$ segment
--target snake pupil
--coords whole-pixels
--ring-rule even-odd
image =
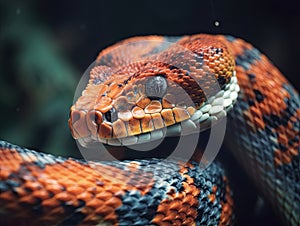
[[[152,99],[157,99],[162,98],[165,94],[167,90],[167,83],[165,78],[161,76],[153,76],[148,79],[145,85],[145,91],[147,96]]]
[[[106,121],[111,122],[113,122],[117,120],[117,113],[115,109],[115,108],[110,109],[112,110],[107,111],[104,115],[104,116],[106,120]]]

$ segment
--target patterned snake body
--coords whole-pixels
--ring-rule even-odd
[[[102,142],[122,149],[126,145],[139,145],[168,136],[179,136],[185,131],[189,132],[193,129],[203,130],[229,112],[225,142],[245,170],[285,224],[292,225],[300,225],[300,194],[299,121],[300,115],[299,96],[292,86],[265,56],[247,42],[228,36],[195,35],[176,38],[167,38],[152,36],[128,39],[104,50],[100,53],[90,73],[90,78],[87,86],[71,109],[69,124],[73,135],[84,147]],[[212,163],[204,171],[193,161],[186,163],[181,161],[152,159],[117,161],[87,162],[71,159],[58,158],[1,142],[0,202],[1,206],[0,213],[9,213],[11,218],[4,222],[21,223],[36,225],[45,224],[72,225],[231,225],[233,221],[233,202],[227,179],[219,164]],[[191,160],[199,160],[193,156]]]

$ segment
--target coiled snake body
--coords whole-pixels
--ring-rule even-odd
[[[224,141],[252,179],[263,195],[270,203],[285,225],[300,225],[300,182],[299,131],[300,103],[298,93],[271,62],[248,42],[228,36],[195,35],[174,38],[154,36],[131,38],[106,49],[101,52],[90,72],[88,85],[71,109],[69,124],[74,138],[83,146],[96,145],[100,142],[121,149],[128,145],[142,145],[169,136],[187,135],[192,129],[205,130],[214,122],[225,117],[228,111],[227,134]],[[1,141],[0,170],[0,215],[8,217],[5,223],[31,225],[228,225],[233,224],[233,200],[227,178],[219,163],[212,163],[203,171],[195,161],[203,154],[194,153],[189,162],[171,159],[150,158],[133,160],[89,162],[79,160],[60,158],[15,146]]]

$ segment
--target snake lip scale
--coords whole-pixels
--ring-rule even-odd
[[[123,149],[128,145],[143,145],[168,137],[178,137],[206,131],[226,117],[227,123],[224,144],[232,153],[238,165],[244,170],[263,198],[267,201],[282,224],[295,226],[300,225],[300,160],[299,156],[300,112],[299,94],[296,90],[266,56],[246,41],[231,36],[199,34],[179,37],[145,36],[126,39],[101,51],[89,73],[89,82],[75,103],[71,106],[69,124],[72,135],[82,146],[87,147],[104,144],[109,147]],[[206,165],[205,159],[199,163],[194,160],[186,161],[176,158],[161,159],[153,156],[137,159],[125,159],[121,161],[87,161],[58,157],[17,146],[0,140],[0,224],[5,225],[181,225],[235,225],[235,215],[234,194],[230,187],[230,182],[221,164],[217,162]],[[199,146],[195,151],[199,157],[203,155]],[[168,152],[164,149],[159,152]]]

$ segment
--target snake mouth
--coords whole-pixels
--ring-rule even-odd
[[[76,110],[72,105],[69,123],[73,137],[83,146],[87,147],[91,144],[100,143],[116,146],[132,145],[141,144],[162,139],[165,137],[172,137],[186,135],[193,133],[201,132],[209,128],[220,119],[225,118],[228,112],[233,106],[237,99],[239,90],[235,70],[230,80],[219,92],[209,98],[197,108],[190,106],[181,107],[176,106],[171,109],[157,109],[160,106],[159,101],[154,99],[150,100],[152,105],[151,110],[155,109],[151,114],[142,114],[142,117],[138,118],[140,108],[136,109],[137,118],[132,118],[132,114],[127,111],[123,111],[123,115],[118,113],[115,108],[110,108],[107,112],[103,113],[94,109],[89,111]],[[169,121],[171,116],[172,122]]]

